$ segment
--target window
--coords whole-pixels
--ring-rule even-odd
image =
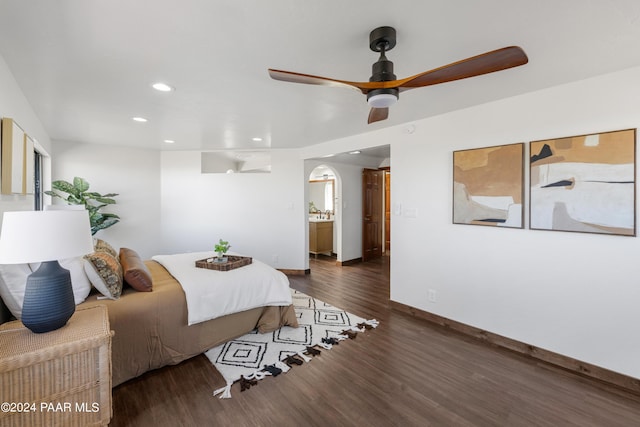
[[[328,180],[325,185],[324,193],[325,203],[325,211],[332,211],[333,213],[334,208],[333,203],[334,205],[334,190],[333,186],[334,182],[333,180]]]
[[[42,178],[43,174],[42,159],[42,155],[36,150],[34,150],[34,210],[43,210],[43,201]]]

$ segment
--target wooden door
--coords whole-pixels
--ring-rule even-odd
[[[384,213],[385,217],[385,251],[390,251],[390,239],[391,207],[390,198],[391,200],[390,183],[390,172],[386,170],[385,175],[385,209]]]
[[[380,170],[363,169],[362,177],[363,197],[363,207],[362,258],[364,262],[382,256],[382,232],[383,210],[382,200],[383,182],[384,171]]]

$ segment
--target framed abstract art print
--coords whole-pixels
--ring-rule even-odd
[[[635,161],[636,129],[626,130],[530,142],[530,229],[636,236],[635,216]]]
[[[523,228],[524,168],[524,143],[505,145],[457,151],[453,152],[453,223],[518,228]]]

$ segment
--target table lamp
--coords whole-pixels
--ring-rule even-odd
[[[70,272],[60,266],[57,260],[81,256],[93,252],[93,246],[88,211],[49,210],[51,211],[17,211],[4,213],[0,235],[0,264],[41,263],[40,267],[27,278],[21,321],[27,328],[36,333],[42,333],[52,331],[64,326],[75,311],[75,304]]]

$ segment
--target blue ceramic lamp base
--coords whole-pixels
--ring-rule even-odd
[[[75,311],[75,303],[69,270],[65,269],[56,261],[42,262],[38,269],[28,277],[26,285],[21,318],[22,323],[34,333],[44,333],[58,329],[65,325]]]

